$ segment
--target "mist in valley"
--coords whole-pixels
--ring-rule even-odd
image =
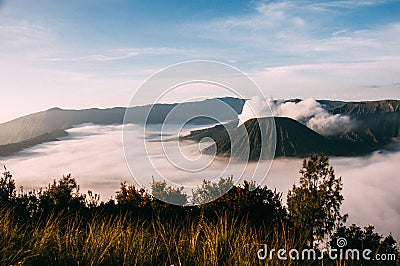
[[[71,173],[76,179],[80,186],[81,192],[85,192],[89,189],[101,194],[101,200],[107,200],[112,197],[119,188],[121,182],[138,185],[137,181],[149,189],[152,178],[159,180],[165,178],[178,185],[183,185],[195,188],[204,179],[212,180],[221,177],[232,175],[237,182],[243,181],[239,177],[243,174],[243,179],[249,179],[256,163],[234,163],[228,166],[227,159],[216,158],[199,154],[202,145],[208,145],[189,142],[181,142],[178,149],[168,149],[162,148],[156,126],[144,136],[143,127],[130,125],[125,129],[137,134],[137,138],[131,140],[130,145],[138,145],[142,142],[146,142],[147,152],[152,160],[152,164],[145,163],[146,153],[140,149],[131,149],[135,159],[133,173],[142,173],[133,178],[125,160],[122,138],[122,126],[102,126],[86,124],[68,130],[69,136],[59,141],[42,144],[25,150],[11,157],[0,158],[0,163],[6,166],[14,176],[18,187],[23,186],[25,190],[36,189],[47,186],[53,179],[58,179],[63,175]],[[400,182],[397,165],[400,160],[400,143],[395,143],[385,151],[379,151],[367,156],[360,157],[330,158],[330,163],[334,167],[336,175],[342,177],[344,185],[343,194],[345,199],[342,206],[343,213],[350,213],[348,224],[355,223],[360,226],[373,224],[379,233],[386,234],[391,233],[400,241],[400,197],[398,191]],[[282,199],[285,203],[287,191],[299,180],[299,170],[302,163],[301,159],[277,158],[273,162],[267,178],[260,183],[283,193]],[[190,172],[181,170],[171,163],[180,160],[184,156],[190,160],[205,156],[199,160],[206,164],[206,168],[198,171]],[[172,146],[177,144],[173,140],[165,143]],[[166,149],[170,160],[165,159]]]

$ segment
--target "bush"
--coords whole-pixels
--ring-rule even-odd
[[[282,206],[281,199],[282,194],[271,190],[266,187],[255,186],[255,184],[244,181],[243,186],[232,186],[228,192],[215,200],[206,204],[199,206],[200,209],[206,217],[217,218],[220,213],[227,212],[232,214],[242,219],[248,219],[251,224],[258,225],[263,224],[270,225],[273,223],[284,221],[286,218],[286,209]],[[211,186],[206,182],[204,182],[206,185],[198,189],[196,193],[204,195],[211,195],[216,192],[224,190],[219,188],[218,185]],[[229,177],[228,180],[220,181],[219,184],[225,185],[230,182]],[[207,191],[211,189],[211,193]]]
[[[367,226],[362,229],[358,226],[353,223],[350,227],[343,226],[339,227],[334,233],[331,238],[330,245],[333,248],[337,249],[341,249],[337,244],[338,239],[342,238],[346,239],[347,243],[343,248],[344,252],[350,249],[356,249],[360,250],[370,249],[373,253],[369,256],[371,257],[377,254],[395,254],[395,255],[399,261],[399,253],[397,249],[396,244],[397,243],[391,235],[384,237],[373,231],[376,229],[372,225]],[[368,261],[363,261],[364,264],[368,265],[374,265],[376,262],[368,264]],[[396,261],[388,262],[389,263],[393,263],[393,265],[396,265]]]
[[[188,198],[185,192],[183,187],[179,187],[175,188],[167,185],[165,181],[160,182],[153,179],[152,185],[151,185],[153,197],[165,203],[168,203],[174,205],[183,206],[187,204],[188,202]]]

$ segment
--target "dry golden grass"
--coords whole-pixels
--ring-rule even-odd
[[[164,221],[156,217],[151,221],[129,221],[125,216],[119,216],[112,218],[97,218],[84,225],[79,216],[68,218],[57,216],[53,216],[38,224],[20,225],[12,221],[12,210],[0,207],[0,265],[200,265],[294,265],[289,261],[285,262],[279,261],[260,261],[257,257],[257,252],[261,244],[268,242],[272,246],[287,248],[302,245],[282,225],[271,228],[258,228],[251,226],[245,221],[240,221],[227,214],[221,214],[216,221],[210,221],[201,217],[196,221],[188,219],[178,223],[173,220]]]

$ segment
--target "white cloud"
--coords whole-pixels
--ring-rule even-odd
[[[38,24],[33,24],[26,22],[22,21],[20,22],[8,22],[0,24],[0,33],[2,36],[0,43],[1,46],[11,46],[15,47],[36,45],[40,44],[44,44],[50,40],[50,36],[52,32],[51,28]]]
[[[237,33],[241,32],[242,34],[231,35],[230,38],[236,39],[236,41],[253,39],[257,41],[256,35],[264,33],[275,33],[279,29],[285,32],[293,30],[294,28],[298,29],[303,26],[307,22],[302,17],[289,14],[291,10],[296,8],[296,4],[291,2],[275,2],[271,3],[259,3],[254,6],[255,13],[247,15],[223,18],[214,20],[200,25],[201,28],[210,30],[205,32],[211,33],[209,37],[213,37],[212,32],[217,31],[221,34],[228,35],[233,32]],[[274,37],[274,35],[262,36],[263,40]]]
[[[87,55],[76,57],[72,56],[68,57],[55,57],[46,59],[46,60],[53,61],[76,62],[103,62],[121,60],[139,56],[162,55],[168,55],[187,54],[193,52],[189,50],[179,49],[164,47],[147,47],[145,48],[122,48],[114,49],[107,51],[103,51],[103,53]]]
[[[350,9],[360,7],[376,5],[392,2],[395,0],[353,0],[351,1],[328,1],[320,3],[316,3],[312,4],[311,5],[312,8],[318,10],[330,10],[339,8],[344,9]]]
[[[271,107],[272,101],[266,101],[262,99],[259,96],[255,96],[250,99],[246,101],[243,107],[241,114],[238,115],[239,122],[239,126],[240,125],[244,123],[248,120],[252,118],[272,117],[272,112]]]
[[[238,117],[241,124],[252,118],[269,117],[273,116],[280,117],[288,117],[298,121],[313,130],[325,136],[329,136],[341,133],[350,128],[354,125],[354,121],[351,121],[350,117],[338,114],[334,115],[329,114],[316,100],[311,98],[303,100],[299,102],[288,102],[278,101],[274,102],[271,98],[263,100],[259,97],[254,97],[251,99],[246,101],[242,112]]]
[[[292,98],[304,98],[350,100],[371,100],[392,98],[399,99],[398,86],[396,85],[399,81],[400,71],[400,56],[395,57],[382,57],[372,58],[368,61],[352,63],[335,63],[313,64],[296,65],[275,67],[268,68],[264,71],[260,71],[249,74],[263,90],[265,95],[273,96],[276,98]]]
[[[280,2],[262,2],[255,5],[253,14],[217,19],[200,25],[201,36],[218,42],[222,40],[228,45],[248,48],[247,57],[255,60],[264,59],[264,65],[283,65],[282,61],[288,60],[289,64],[357,62],[380,56],[399,56],[400,34],[400,24],[396,23],[372,26],[363,30],[356,30],[349,28],[351,24],[340,28],[325,20],[329,13],[312,10],[317,6],[310,2],[298,1],[282,1]],[[349,5],[345,8],[351,8],[364,5],[380,4],[376,1],[338,1],[324,4],[331,6]],[[237,60],[242,59],[237,54]],[[262,64],[257,61],[257,65]]]

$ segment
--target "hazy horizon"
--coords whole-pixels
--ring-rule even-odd
[[[100,107],[96,106],[91,106],[79,108],[75,108],[63,107],[55,105],[46,109],[38,110],[37,110],[30,113],[23,114],[4,121],[0,120],[0,124],[1,124],[12,121],[21,117],[36,113],[58,108],[64,110],[78,110],[99,109],[104,109],[123,108],[127,108],[128,106],[129,105],[123,106],[104,106]],[[379,101],[391,100],[400,101],[400,98],[380,98],[369,100],[351,100],[333,99],[329,99],[323,98],[325,99],[315,99],[317,101],[324,100],[332,101],[355,102]],[[272,99],[277,101],[294,100],[305,100],[305,98],[295,98],[277,99],[270,97]],[[181,102],[171,100],[173,101],[161,102],[156,103],[158,104],[172,104],[181,103]],[[212,97],[206,99],[211,99],[229,97],[233,97],[231,96],[220,96],[216,97]],[[143,106],[150,105],[153,103],[148,103],[146,104],[136,105],[132,107],[138,107]],[[314,99],[314,98],[308,98],[310,99]],[[197,101],[192,101],[195,102],[199,102]],[[249,100],[251,99],[246,99]]]

